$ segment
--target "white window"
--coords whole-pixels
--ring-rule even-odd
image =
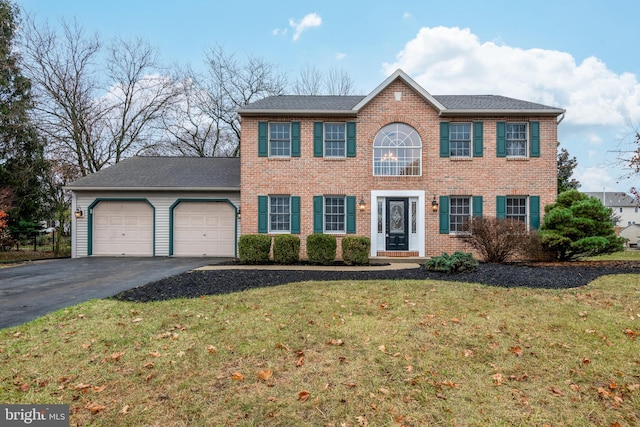
[[[450,152],[450,157],[471,157],[471,123],[450,123],[449,128]]]
[[[461,233],[466,232],[465,228],[471,218],[471,198],[466,196],[465,197],[453,196],[450,199],[450,204],[449,227],[450,233]]]
[[[526,157],[527,153],[527,127],[526,123],[506,123],[506,155],[509,157]]]
[[[269,197],[269,232],[290,232],[291,228],[291,221],[290,196],[278,195]]]
[[[324,123],[324,157],[346,157],[346,127],[345,123]]]
[[[409,125],[402,123],[393,123],[383,127],[376,135],[373,142],[373,172],[374,176],[421,176],[421,168],[422,146],[421,139],[417,131]]]
[[[345,233],[346,227],[345,228],[346,209],[345,196],[325,196],[324,201],[324,231],[328,233]]]
[[[269,123],[269,157],[290,157],[291,153],[291,123]]]
[[[519,197],[506,197],[506,218],[509,219],[520,221],[526,224],[527,222],[527,198],[518,196]]]

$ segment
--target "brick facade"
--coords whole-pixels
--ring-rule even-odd
[[[288,113],[242,114],[241,155],[241,188],[242,234],[258,234],[258,196],[279,194],[300,196],[300,233],[302,258],[306,257],[305,246],[306,236],[313,233],[313,197],[319,195],[346,195],[365,200],[365,209],[356,211],[356,235],[372,237],[373,255],[390,255],[375,242],[378,207],[376,198],[385,195],[423,194],[417,199],[421,204],[418,211],[424,214],[417,221],[423,233],[416,252],[411,250],[398,252],[400,256],[416,255],[431,256],[458,250],[470,250],[459,237],[452,234],[439,234],[439,213],[431,210],[432,199],[442,196],[482,196],[482,216],[496,216],[496,196],[538,196],[540,200],[540,216],[544,211],[544,206],[554,201],[557,193],[557,114],[524,115],[522,111],[510,115],[481,112],[477,114],[448,116],[439,110],[406,79],[397,78],[384,87],[365,105],[351,115],[328,116],[320,113],[316,115]],[[383,126],[395,122],[407,123],[418,132],[422,142],[422,174],[418,176],[373,176],[373,139]],[[496,122],[536,122],[540,123],[540,156],[520,158],[496,157]],[[334,159],[313,156],[313,124],[318,121],[329,122],[356,121],[356,156]],[[455,158],[440,156],[440,125],[442,121],[483,122],[483,157]],[[280,158],[258,157],[258,122],[300,121],[300,157]],[[342,235],[337,235],[339,251]]]

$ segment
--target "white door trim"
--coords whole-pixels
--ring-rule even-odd
[[[419,243],[418,248],[419,256],[424,258],[425,254],[425,191],[419,190],[372,190],[370,196],[370,231],[371,247],[370,256],[375,258],[377,250],[376,246],[378,225],[377,220],[377,199],[381,197],[397,197],[418,198],[417,211],[417,238]]]

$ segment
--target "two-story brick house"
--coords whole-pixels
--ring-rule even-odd
[[[366,96],[274,96],[257,101],[239,110],[241,118],[241,185],[242,233],[292,233],[300,236],[304,258],[306,236],[313,233],[332,233],[338,238],[351,234],[371,237],[371,257],[396,256],[426,257],[457,250],[470,250],[459,237],[464,223],[473,216],[511,217],[525,221],[532,229],[539,226],[545,205],[555,201],[557,189],[557,127],[564,114],[562,109],[500,96],[484,95],[432,95],[399,69]]]

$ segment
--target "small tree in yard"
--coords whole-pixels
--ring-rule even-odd
[[[545,206],[545,217],[541,226],[540,237],[543,248],[555,253],[557,259],[563,261],[573,260],[589,256],[611,253],[623,250],[623,239],[616,236],[611,218],[611,209],[606,207],[597,199],[581,193],[576,190],[570,190],[560,194],[555,203]]]
[[[469,233],[463,239],[480,253],[486,262],[501,263],[518,254],[521,250],[528,235],[526,225],[520,221],[508,219],[501,219],[486,217],[474,217],[467,225],[466,229]]]

